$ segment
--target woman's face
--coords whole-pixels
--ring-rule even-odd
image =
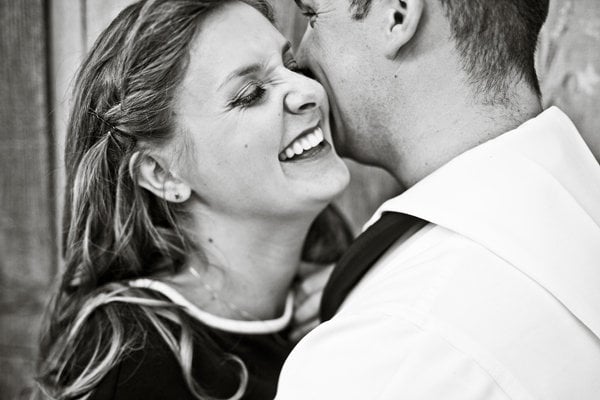
[[[331,145],[328,102],[323,87],[318,83],[294,71],[296,67],[288,42],[262,14],[246,4],[233,2],[224,6],[205,20],[191,49],[190,60],[175,106],[175,116],[187,149],[176,163],[178,176],[189,184],[198,199],[212,209],[230,215],[253,216],[299,215],[318,211],[345,188],[349,180],[348,170]]]

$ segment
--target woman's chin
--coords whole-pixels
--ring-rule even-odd
[[[290,160],[280,161],[281,168],[286,180],[291,181],[292,185],[303,193],[308,197],[314,197],[322,199],[326,201],[330,201],[338,195],[348,186],[350,179],[350,175],[347,166],[343,161],[335,152],[332,146],[328,142],[323,142],[323,146],[304,157],[296,157]]]
[[[310,178],[302,182],[296,181],[298,196],[302,197],[310,203],[315,205],[319,210],[329,204],[345,190],[349,184],[350,180],[350,174],[346,165],[341,159],[336,156],[331,165],[327,170],[323,170],[312,174]]]

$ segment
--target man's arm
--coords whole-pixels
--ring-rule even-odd
[[[285,363],[280,379],[277,400],[323,399],[366,400],[408,399],[431,400],[503,400],[529,397],[524,393],[514,397],[515,391],[508,395],[494,377],[473,358],[455,347],[442,336],[402,317],[368,313],[350,316],[340,315],[318,327],[301,341]]]

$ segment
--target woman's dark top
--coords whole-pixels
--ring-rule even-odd
[[[278,377],[284,361],[292,348],[291,344],[278,334],[251,335],[225,332],[209,327],[194,319],[192,326],[194,333],[194,345],[192,375],[205,394],[212,398],[227,399],[237,392],[241,374],[240,365],[227,357],[232,354],[240,358],[244,363],[248,372],[248,384],[243,399],[254,400],[274,399]],[[148,400],[169,399],[180,400],[195,399],[188,387],[179,364],[168,346],[154,327],[148,324],[144,345],[127,353],[123,358],[103,379],[91,397],[92,400]]]

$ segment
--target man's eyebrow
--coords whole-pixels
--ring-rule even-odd
[[[308,8],[307,5],[302,2],[302,0],[295,0],[296,5],[303,11],[304,11]]]

